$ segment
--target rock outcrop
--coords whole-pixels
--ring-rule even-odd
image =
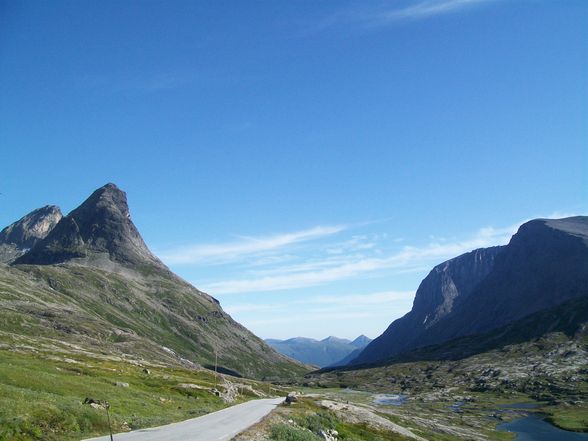
[[[12,224],[3,229],[0,233],[0,262],[9,263],[13,261],[25,253],[48,235],[62,218],[62,214],[58,206],[49,205],[33,211]]]

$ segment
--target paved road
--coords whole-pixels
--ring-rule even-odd
[[[282,398],[254,400],[193,419],[154,428],[145,429],[113,435],[114,441],[226,441],[259,421],[285,399]],[[110,441],[109,435],[85,441]]]

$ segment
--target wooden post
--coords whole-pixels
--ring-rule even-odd
[[[218,378],[217,368],[218,360],[218,354],[216,348],[215,350],[215,388],[217,388]]]
[[[108,423],[109,427],[110,441],[113,441],[113,437],[111,425],[109,414],[109,410],[110,404],[108,403],[106,403],[106,410]]]

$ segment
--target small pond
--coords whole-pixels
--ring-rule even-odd
[[[521,403],[517,403],[505,404],[498,406],[502,409],[532,409],[537,408],[539,407],[539,403],[534,403],[525,402]]]
[[[567,431],[558,428],[541,419],[539,415],[531,414],[526,417],[498,425],[496,430],[505,431],[509,431],[517,434],[516,441],[588,441],[588,433],[579,433]]]
[[[379,405],[390,405],[399,406],[405,403],[407,399],[407,395],[397,394],[378,394],[373,396],[373,403]]]
[[[462,408],[465,404],[465,402],[463,401],[459,401],[449,406],[449,408],[450,410],[455,413],[463,413],[463,409]]]

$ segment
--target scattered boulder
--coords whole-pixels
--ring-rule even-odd
[[[217,389],[216,388],[212,388],[208,390],[210,391],[209,392],[218,397],[220,397],[221,396],[221,392]]]
[[[334,429],[329,429],[327,430],[322,430],[320,431],[320,435],[322,436],[325,441],[338,441],[338,432]]]
[[[290,404],[294,403],[298,401],[297,393],[295,392],[290,392],[287,396],[285,400],[286,404]]]
[[[129,387],[129,383],[125,382],[117,382],[116,381],[115,386],[124,388],[128,388]]]
[[[206,390],[206,388],[202,386],[196,384],[190,383],[181,383],[176,387],[183,389],[193,389]]]
[[[91,398],[90,397],[86,397],[83,402],[82,404],[86,405],[90,405],[92,408],[97,409],[105,410],[109,408],[110,406],[108,402],[104,400],[100,400]]]
[[[227,403],[231,403],[235,401],[238,394],[238,388],[235,384],[230,382],[225,379],[223,386],[225,388],[225,392],[221,394],[223,401]]]

